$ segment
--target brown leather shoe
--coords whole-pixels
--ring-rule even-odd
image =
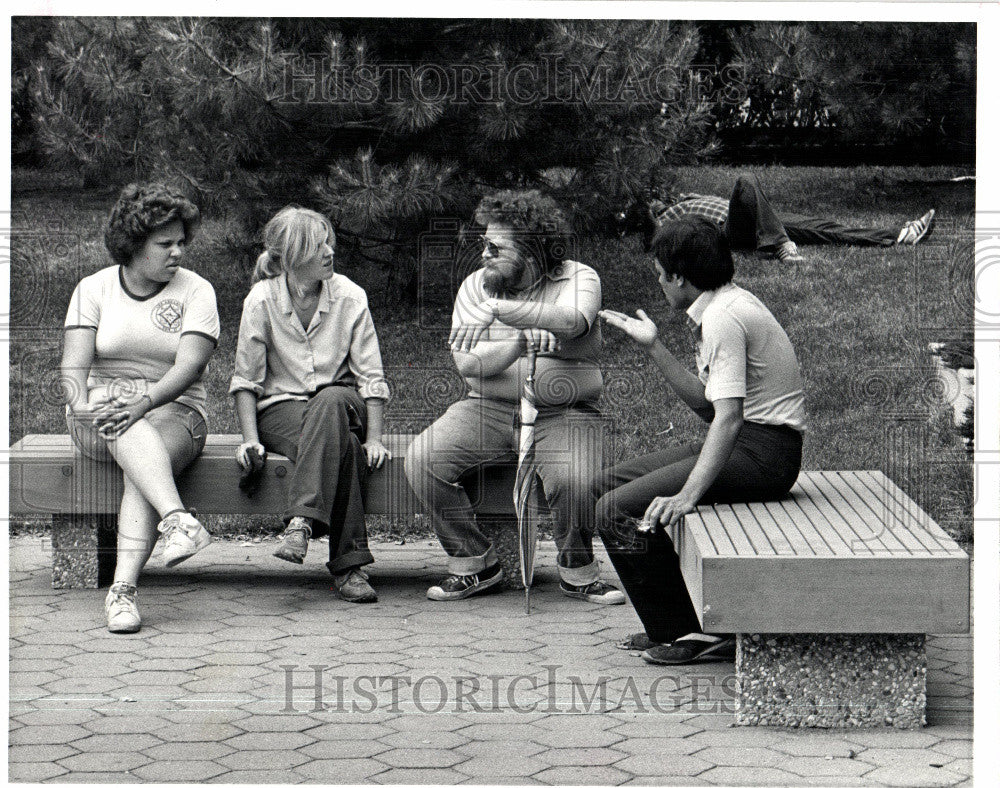
[[[368,582],[365,575],[357,569],[351,569],[344,575],[333,575],[333,582],[340,598],[348,602],[361,603],[373,603],[378,601],[377,594]]]
[[[302,564],[307,553],[309,536],[311,536],[311,527],[306,519],[302,517],[292,517],[283,534],[281,543],[273,554],[277,558],[294,563]]]

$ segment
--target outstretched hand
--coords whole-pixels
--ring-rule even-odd
[[[637,309],[635,318],[631,317],[626,314],[612,310],[601,310],[598,315],[608,324],[621,330],[635,342],[645,348],[651,347],[658,337],[658,328],[642,309]]]

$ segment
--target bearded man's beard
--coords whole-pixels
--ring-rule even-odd
[[[522,262],[504,259],[499,259],[487,263],[484,267],[483,285],[486,292],[492,297],[501,297],[514,293],[523,275],[525,268]]]

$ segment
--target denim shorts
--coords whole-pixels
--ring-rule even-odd
[[[148,412],[143,418],[160,433],[171,459],[171,463],[175,473],[189,465],[203,450],[207,437],[207,423],[197,410],[177,402],[169,402]],[[71,418],[67,411],[67,422],[72,439],[83,455],[91,459],[104,462],[114,462],[113,457],[107,447],[105,438],[101,437],[92,423]]]

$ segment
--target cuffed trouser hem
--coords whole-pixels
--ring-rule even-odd
[[[325,527],[329,525],[328,521],[329,515],[323,513],[319,510],[311,507],[297,506],[285,511],[282,518],[286,525],[294,517],[303,517],[313,521]]]
[[[598,560],[594,559],[590,564],[580,567],[568,567],[558,566],[558,571],[561,579],[570,585],[579,586],[584,586],[599,580],[600,576],[600,568]]]
[[[338,556],[335,560],[328,561],[326,565],[331,574],[341,574],[349,570],[374,563],[374,559],[369,550],[356,550],[344,555]]]
[[[491,566],[495,565],[500,562],[493,547],[491,546],[483,555],[467,557],[463,556],[453,556],[449,557],[448,564],[449,571],[453,574],[460,575],[467,575],[476,574]]]

